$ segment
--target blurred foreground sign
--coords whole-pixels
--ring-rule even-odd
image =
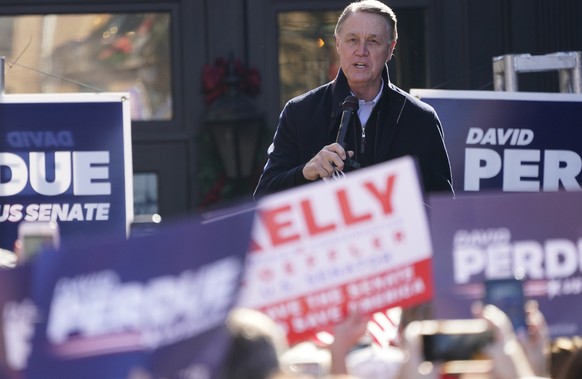
[[[177,224],[167,224],[151,235],[128,240],[116,239],[87,240],[84,246],[69,247],[58,251],[45,251],[38,258],[33,288],[33,297],[38,307],[41,322],[36,329],[32,354],[26,378],[101,378],[156,377],[173,378],[192,377],[204,379],[214,378],[223,356],[228,350],[230,341],[224,322],[238,295],[254,217],[254,211],[248,211],[213,221],[190,220]],[[228,230],[228,238],[223,238]]]
[[[582,328],[582,232],[582,192],[554,192],[518,194],[490,193],[476,196],[460,195],[454,200],[437,196],[431,197],[431,228],[434,247],[435,308],[437,318],[471,318],[470,307],[472,302],[482,299],[484,292],[483,282],[487,279],[502,279],[523,275],[525,297],[537,300],[548,324],[552,337],[581,335]]]
[[[291,343],[297,342],[342,320],[352,310],[371,313],[395,306],[408,306],[431,299],[431,282],[430,261],[432,250],[422,193],[413,159],[407,157],[351,173],[342,180],[322,181],[261,199],[252,238],[252,247],[239,304],[261,310],[280,323],[286,330]]]

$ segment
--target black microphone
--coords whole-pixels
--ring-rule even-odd
[[[345,101],[341,104],[342,114],[336,140],[342,147],[347,148],[344,144],[344,140],[348,129],[352,122],[354,115],[359,108],[359,100],[354,96],[350,95],[345,98]],[[358,162],[347,157],[345,161],[344,171],[352,169],[357,169],[361,167],[361,166]]]
[[[359,109],[359,103],[358,99],[354,96],[348,95],[345,99],[343,103],[341,104],[342,114],[337,136],[336,141],[338,143],[345,148],[344,143],[345,136],[348,128],[352,121],[354,113]]]

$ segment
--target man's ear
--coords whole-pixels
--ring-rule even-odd
[[[389,54],[386,62],[388,62],[392,59],[393,55],[393,53],[395,49],[397,42],[397,40],[395,40],[391,42],[390,41]]]

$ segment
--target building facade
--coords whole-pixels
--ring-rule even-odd
[[[340,11],[349,2],[344,0],[184,0],[147,1],[27,0],[15,1],[0,0],[0,55],[5,56],[5,93],[127,91],[131,94],[134,183],[137,214],[157,213],[166,218],[202,211],[249,199],[265,159],[265,153],[284,103],[293,96],[331,80],[337,71],[333,29]],[[578,0],[385,0],[398,15],[400,36],[394,59],[390,64],[391,80],[401,88],[429,88],[467,90],[493,90],[492,58],[504,54],[528,53],[533,55],[582,50],[582,2]],[[241,154],[250,160],[244,173],[229,174],[219,152],[233,137],[227,132],[218,132],[217,122],[241,125],[250,119],[256,127],[252,136],[242,140]],[[520,76],[520,91],[556,92],[559,85],[556,72]],[[244,95],[245,112],[218,108],[219,100],[231,90]],[[233,113],[227,121],[212,113],[220,115]]]

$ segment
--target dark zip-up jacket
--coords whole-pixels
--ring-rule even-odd
[[[281,112],[278,125],[271,145],[268,150],[268,159],[254,193],[255,198],[311,182],[303,177],[302,169],[323,147],[336,141],[337,133],[341,117],[341,104],[350,93],[347,79],[340,68],[335,80],[290,100]],[[383,71],[384,85],[381,99],[374,109],[370,118],[375,120],[374,164],[405,156],[411,156],[416,158],[423,187],[426,192],[436,192],[447,191],[453,193],[450,165],[441,124],[437,114],[431,106],[423,102],[390,83],[386,66]]]

